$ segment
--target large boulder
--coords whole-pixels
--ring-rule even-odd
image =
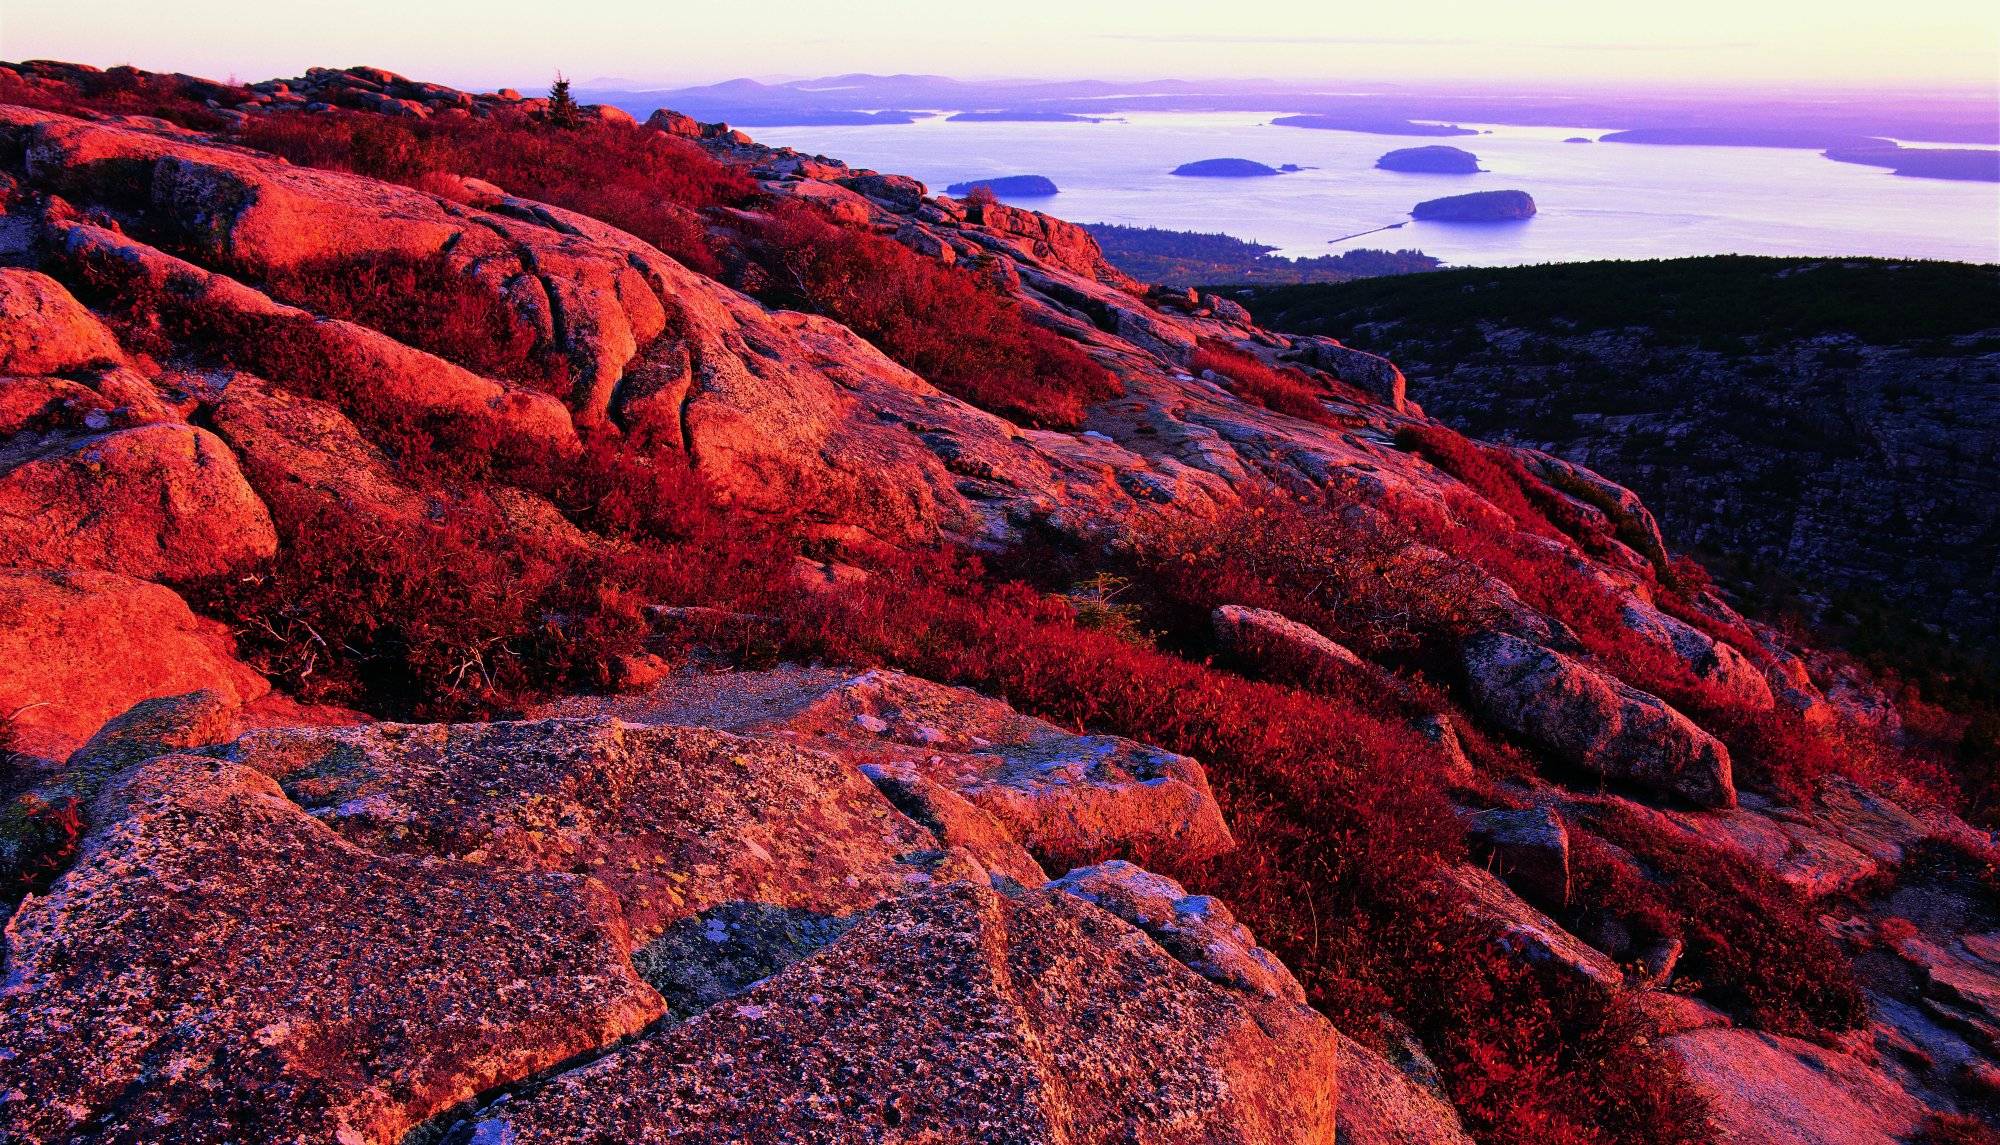
[[[587,719],[432,725],[381,724],[339,728],[280,728],[251,731],[227,749],[228,757],[279,779],[290,794],[344,838],[377,852],[440,857],[595,875],[615,890],[638,942],[649,941],[670,925],[731,901],[844,915],[931,881],[941,848],[930,831],[906,818],[855,768],[787,742],[690,727],[641,727],[598,716]]]
[[[1728,748],[1667,703],[1573,658],[1503,633],[1489,633],[1466,643],[1462,658],[1471,697],[1482,714],[1508,731],[1521,736],[1565,764],[1706,807],[1731,807],[1736,801]]]
[[[1219,645],[1239,658],[1255,663],[1273,660],[1313,673],[1367,672],[1368,665],[1355,653],[1312,628],[1273,611],[1236,605],[1224,605],[1212,610],[1211,624]]]
[[[146,579],[182,579],[228,572],[274,554],[278,542],[270,514],[244,477],[228,447],[207,430],[182,424],[156,423],[86,437],[22,442],[0,453],[0,563],[22,566],[98,569]]]
[[[889,1142],[1000,1141],[1053,1145],[1326,1142],[1334,1137],[1337,1037],[1323,1018],[1301,1006],[1216,985],[1174,959],[1137,928],[1067,893],[1046,891],[1011,899],[985,888],[959,883],[885,906],[819,954],[794,964],[744,994],[478,1114],[474,1139],[528,1145],[595,1142]]]
[[[59,759],[96,733],[107,721],[145,699],[210,689],[234,703],[249,702],[269,692],[268,682],[235,658],[232,641],[224,626],[195,616],[180,597],[164,587],[109,573],[84,571],[0,571],[0,713],[11,713],[24,750]]]
[[[1712,1028],[1677,1034],[1664,1040],[1664,1045],[1677,1057],[1693,1089],[1706,1100],[1721,1140],[1746,1145],[1887,1145],[1908,1140],[1929,1112],[1880,1065],[1792,1037],[1747,1030]]]
[[[374,855],[344,842],[252,769],[207,758],[169,754],[142,765],[99,795],[83,850],[48,895],[24,901],[6,928],[7,979],[0,991],[0,1039],[9,1060],[0,1081],[0,1137],[29,1144],[147,1141],[160,1143],[329,1141],[350,1145],[388,1145],[429,1117],[488,1089],[636,1032],[661,1012],[661,1000],[634,974],[616,900],[591,878]]]
[[[607,700],[574,700],[551,706],[550,714],[597,711],[645,724],[698,724],[742,732],[792,735],[855,766],[878,765],[913,771],[989,813],[1020,843],[1044,858],[1075,860],[1122,852],[1143,860],[1186,865],[1214,857],[1235,846],[1199,762],[1117,737],[1072,734],[979,694],[884,670],[849,673],[786,666],[769,672],[677,675],[650,692]]]
[[[1339,1057],[1340,1100],[1335,1145],[1473,1145],[1452,1105],[1435,1089],[1420,1083],[1390,1060],[1342,1034]]]
[[[1773,710],[1777,704],[1771,687],[1762,670],[1738,649],[1661,610],[1635,599],[1621,605],[1621,617],[1626,626],[1643,639],[1680,660],[1697,676],[1710,682],[1745,710],[1764,712]]]
[[[0,266],[0,375],[28,376],[57,374],[125,361],[123,353],[110,331],[53,279],[37,272]]]
[[[1184,963],[1211,980],[1231,987],[1305,1005],[1306,991],[1276,957],[1255,943],[1254,937],[1219,901],[1208,895],[1189,895],[1177,882],[1126,862],[1116,860],[1070,871],[1050,886],[1088,901],[1141,928]]]

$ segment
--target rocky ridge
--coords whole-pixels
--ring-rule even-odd
[[[559,697],[519,721],[399,724],[281,697],[175,589],[202,574],[255,575],[303,488],[355,521],[450,516],[451,497],[411,484],[363,429],[380,403],[476,427],[491,446],[573,458],[602,427],[680,454],[740,512],[776,512],[804,496],[838,507],[817,533],[843,555],[947,541],[994,553],[1044,534],[1113,547],[1153,529],[1227,518],[1271,484],[1351,494],[1353,527],[1378,536],[1417,505],[1457,522],[1513,518],[1397,435],[1427,422],[1393,364],[1326,338],[1275,335],[1224,299],[1150,290],[1108,267],[1082,229],[1031,211],[931,196],[922,184],[776,148],[663,111],[646,124],[746,172],[769,203],[799,202],[944,265],[971,267],[1117,379],[1077,432],[1024,428],[948,395],[831,318],[771,309],[603,222],[465,178],[446,194],[291,164],[160,118],[0,106],[1,386],[0,535],[10,536],[0,580],[0,706],[16,726],[5,859],[24,864],[45,808],[69,808],[78,838],[49,876],[7,908],[0,1136],[23,1141],[592,1140],[1463,1141],[1439,1074],[1396,1021],[1336,1032],[1298,980],[1220,902],[1145,868],[1200,872],[1238,845],[1207,767],[1184,754],[1035,718],[999,700],[901,673],[798,666],[627,675],[625,695]],[[1673,987],[1673,965],[1563,912],[1542,862],[1446,867],[1424,893],[1490,926],[1510,953],[1673,1015],[1656,1029],[1731,1133],[1766,1140],[1869,1092],[1886,1142],[1932,1110],[1977,1110],[2000,1022],[1991,908],[1948,879],[1895,877],[1937,839],[1992,845],[1946,812],[1839,785],[1791,804],[1740,787],[1725,745],[1672,704],[1587,661],[1575,633],[1475,566],[1481,630],[1461,642],[1469,710],[1431,715],[1432,743],[1459,743],[1451,719],[1478,718],[1549,762],[1548,774],[1487,775],[1438,749],[1433,777],[1473,813],[1523,804],[1578,823],[1609,808],[1722,849],[1825,905],[1816,920],[1897,941],[1866,949],[1869,1020],[1829,1048],[1746,1028]],[[1625,538],[1595,548],[1543,538],[1628,600],[1632,627],[1698,675],[1735,679],[1738,709],[1783,694],[1834,734],[1880,733],[1882,699],[1821,689],[1782,640],[1705,597],[1716,623],[1698,629],[1656,608],[1643,575],[1665,552],[1638,499],[1593,475],[1568,472],[1568,504]],[[367,325],[275,299],[264,287],[316,259],[432,258],[491,296],[567,373],[561,395],[469,369]],[[547,106],[351,68],[242,88],[183,82],[226,125],[277,116],[536,119]],[[1235,656],[1281,660],[1280,644],[1407,699],[1413,685],[1297,619],[1216,599]],[[1225,344],[1310,386],[1321,417],[1278,413],[1187,367],[1204,342]],[[557,552],[599,546],[532,491],[501,496],[508,526]],[[16,82],[55,92],[88,79],[69,65],[8,65]],[[828,593],[867,596],[868,574],[827,563]],[[1568,833],[1542,829],[1490,844],[1568,852]],[[1744,1070],[1766,1051],[1813,1061],[1810,1069]],[[1738,648],[1709,634],[1725,624],[1771,644]],[[1401,555],[1435,570],[1446,554],[1405,544]]]

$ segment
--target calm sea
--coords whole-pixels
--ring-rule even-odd
[[[951,123],[940,117],[908,125],[752,128],[759,141],[825,154],[858,166],[913,175],[940,191],[951,181],[1008,174],[1045,174],[1063,188],[1060,196],[1018,202],[1076,222],[1105,222],[1223,233],[1271,244],[1287,255],[1315,255],[1363,246],[1420,249],[1455,265],[1501,265],[1614,258],[1639,259],[1726,253],[1949,259],[2000,263],[2000,185],[1897,177],[1881,169],[1833,162],[1806,150],[1565,143],[1568,136],[1595,136],[1605,129],[1475,125],[1487,134],[1446,139],[1408,138],[1271,126],[1274,113],[1141,113],[1104,123]],[[1496,224],[1420,223],[1332,245],[1329,239],[1403,220],[1416,201],[1475,189],[1528,190],[1541,211],[1532,221]],[[1383,151],[1442,142],[1474,151],[1489,174],[1450,176],[1385,172],[1371,166]],[[1294,174],[1250,179],[1181,178],[1167,173],[1184,161],[1231,156],[1314,168]]]

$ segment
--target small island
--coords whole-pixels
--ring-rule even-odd
[[[997,196],[1014,198],[1047,197],[1059,194],[1059,189],[1053,181],[1041,175],[1012,175],[954,183],[946,187],[947,194],[956,197],[963,197],[980,188],[984,188]]]
[[[1278,169],[1258,162],[1240,158],[1215,158],[1186,163],[1174,169],[1171,173],[1176,176],[1234,178],[1275,176],[1281,173]]]
[[[1518,190],[1494,190],[1446,197],[1419,202],[1410,213],[1414,219],[1435,221],[1466,222],[1510,221],[1530,218],[1537,213],[1536,203],[1528,193]]]
[[[1374,165],[1379,169],[1402,172],[1445,174],[1470,174],[1482,172],[1474,153],[1449,145],[1428,145],[1394,150],[1381,156]]]
[[[1591,138],[1584,136],[1572,136],[1563,140],[1564,143],[1591,143],[1596,141]]]
[[[998,110],[978,110],[958,112],[947,117],[947,122],[1002,123],[1018,122],[1027,123],[1099,123],[1108,122],[1105,117],[1094,116],[1065,112],[1028,109],[1002,109]]]

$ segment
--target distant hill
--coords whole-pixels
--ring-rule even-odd
[[[1785,596],[1788,581],[1825,587],[1798,604],[1851,627],[1861,645],[1910,644],[1913,618],[1961,650],[2000,653],[2000,427],[2000,267],[1949,263],[1724,257],[1450,271],[1341,284],[1229,290],[1269,327],[1330,335],[1398,361],[1424,408],[1468,432],[1535,446],[1590,466],[1638,491],[1660,516],[1671,541],[1695,548],[1738,574],[1738,588]]]

